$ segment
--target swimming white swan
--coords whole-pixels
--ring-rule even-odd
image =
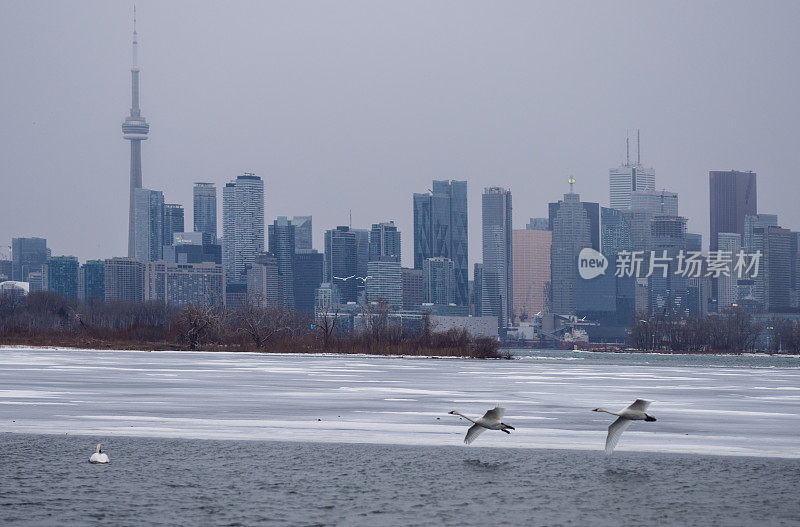
[[[605,447],[605,452],[608,456],[612,453],[622,434],[634,420],[643,420],[649,422],[656,421],[656,418],[646,413],[646,411],[651,402],[641,399],[637,399],[629,406],[618,412],[609,411],[602,408],[597,408],[592,411],[599,412],[603,412],[618,416],[618,419],[613,422],[609,427]]]
[[[498,406],[486,412],[481,418],[473,419],[456,411],[450,411],[449,414],[457,415],[466,419],[474,423],[468,430],[464,440],[465,443],[469,444],[486,429],[496,430],[500,430],[510,435],[509,430],[515,430],[514,427],[504,423],[501,420],[505,412],[504,408]]]
[[[107,455],[101,451],[101,444],[97,444],[96,452],[92,454],[89,460],[90,463],[100,464],[109,463],[109,459]]]

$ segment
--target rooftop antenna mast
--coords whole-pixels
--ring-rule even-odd
[[[349,228],[352,229],[352,209],[349,209]]]
[[[626,133],[626,166],[630,166],[630,156],[629,139],[629,135],[630,134]]]
[[[641,130],[637,129],[637,165],[641,165],[640,158],[640,131]]]

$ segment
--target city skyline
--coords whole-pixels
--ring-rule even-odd
[[[209,181],[222,188],[224,182],[247,170],[262,176],[276,197],[265,209],[265,220],[311,212],[315,217],[314,247],[322,248],[322,231],[347,221],[351,209],[354,227],[364,228],[386,217],[395,218],[399,229],[411,234],[412,218],[405,198],[435,179],[467,179],[470,185],[469,210],[479,211],[480,187],[498,185],[510,188],[524,206],[515,207],[514,226],[521,227],[529,217],[546,216],[546,205],[563,194],[565,177],[574,173],[584,199],[607,204],[607,169],[625,161],[625,136],[642,129],[642,159],[658,173],[658,187],[679,193],[689,229],[708,237],[707,194],[695,191],[695,180],[713,170],[753,170],[762,176],[761,210],[779,213],[785,226],[797,228],[800,216],[780,188],[791,181],[793,137],[788,124],[799,111],[788,91],[791,79],[778,62],[756,60],[794,47],[798,39],[788,25],[798,7],[788,4],[757,9],[743,4],[726,4],[726,17],[707,6],[692,6],[685,15],[652,6],[629,7],[643,21],[664,17],[663,28],[682,29],[688,42],[676,42],[672,51],[657,50],[674,33],[665,29],[625,31],[625,39],[614,37],[599,58],[585,48],[601,26],[606,30],[619,26],[616,10],[585,4],[577,21],[556,7],[531,16],[532,6],[512,5],[517,18],[477,9],[454,11],[446,5],[430,8],[428,22],[394,6],[374,29],[362,23],[351,40],[316,22],[307,8],[281,6],[219,9],[197,6],[192,22],[181,18],[181,5],[137,4],[143,107],[158,124],[150,134],[142,169],[146,187],[164,191],[166,201],[189,207],[194,181]],[[36,203],[12,203],[0,213],[0,237],[41,236],[49,239],[55,254],[74,254],[82,260],[125,254],[124,214],[130,152],[118,129],[130,96],[131,5],[84,4],[70,7],[55,3],[48,9],[21,5],[10,11],[4,36],[30,48],[27,62],[5,55],[15,82],[3,87],[7,100],[16,101],[8,113],[8,126],[17,132],[4,144],[12,188]],[[435,39],[432,25],[453,15],[465,26],[450,37],[478,60],[484,77],[469,63],[456,60],[451,45]],[[366,63],[411,84],[403,97],[386,97],[380,75],[354,81]],[[325,12],[342,27],[376,19],[377,9],[338,6]],[[578,44],[532,56],[530,50],[549,34],[548,23]],[[731,36],[755,23],[772,23],[771,39],[741,43]],[[270,54],[264,63],[254,51],[269,43],[291,45],[297,64]],[[633,83],[609,82],[609,89],[582,82],[601,72],[609,79],[631,77],[634,63],[643,67]],[[533,81],[566,61],[569,65],[562,81],[542,84],[521,96]],[[236,31],[248,37],[220,38],[251,19],[268,20],[267,32]],[[709,32],[720,37],[690,58],[680,52]],[[685,88],[686,104],[665,96],[655,81]],[[327,106],[309,103],[313,85],[331,86]],[[26,35],[12,28],[16,19],[40,17],[42,27],[28,27]],[[470,216],[470,246],[480,247],[480,216]],[[30,83],[46,74],[61,79],[63,91]],[[413,21],[420,40],[409,43],[396,30]],[[64,43],[62,26],[87,34],[85,41]],[[73,238],[74,226],[51,218],[73,216],[86,236]],[[354,85],[361,104],[351,116],[336,109],[351,107]],[[758,86],[758,104],[734,105]],[[425,73],[433,63],[447,66],[428,84]],[[409,266],[413,239],[403,238],[404,265]],[[311,68],[315,82],[300,80],[298,66]],[[469,31],[488,18],[495,25],[483,32]],[[331,72],[322,57],[336,58],[342,67]],[[426,101],[451,93],[450,103],[431,105]],[[373,200],[357,200],[364,187],[373,189]],[[265,81],[287,79],[261,94]],[[297,32],[314,37],[300,48]],[[535,37],[523,21],[536,25],[542,35]],[[71,126],[80,115],[82,127],[77,135]],[[470,250],[470,268],[481,256]],[[561,82],[574,86],[562,97]],[[331,140],[334,127],[345,142]],[[242,82],[212,80],[215,75]],[[388,115],[390,99],[398,110]],[[468,88],[467,78],[483,90]],[[84,200],[90,207],[69,207]],[[745,64],[753,75],[741,76]]]

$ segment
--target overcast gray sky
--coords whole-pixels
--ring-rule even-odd
[[[656,169],[656,186],[678,192],[681,214],[689,218],[689,231],[708,233],[708,170],[740,169],[758,171],[760,212],[777,213],[783,227],[800,228],[800,209],[797,205],[799,99],[800,2],[478,2],[382,1],[284,2],[138,2],[142,111],[151,124],[150,139],[143,144],[143,186],[164,191],[166,200],[184,204],[190,230],[192,185],[196,180],[223,183],[247,170],[265,178],[265,218],[313,214],[315,248],[322,249],[322,230],[346,223],[351,208],[354,228],[394,219],[403,233],[403,263],[412,264],[412,193],[427,190],[432,179],[465,179],[469,181],[470,262],[480,261],[480,194],[486,185],[512,189],[515,228],[522,228],[531,216],[546,216],[547,205],[568,190],[567,177],[573,173],[582,199],[608,205],[608,170],[624,160],[626,130],[642,129],[642,160]],[[126,254],[130,144],[122,138],[120,126],[130,107],[131,2],[4,2],[0,11],[1,123],[0,152],[0,247],[9,244],[12,236],[44,236],[55,254],[73,254],[83,259]]]

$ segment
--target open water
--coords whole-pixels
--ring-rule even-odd
[[[514,361],[492,361],[168,352],[110,352],[105,351],[0,349],[0,525],[800,525],[800,359],[788,357],[688,357],[560,352],[518,352],[526,356]],[[622,408],[637,397],[652,399],[656,423],[633,423],[610,458],[602,453],[605,430],[613,418],[589,411],[596,406]],[[461,442],[468,425],[447,413],[451,408],[478,415],[497,402],[508,408],[505,420],[518,428],[510,436],[489,430],[468,447]],[[97,441],[112,459],[108,466],[87,463]]]

